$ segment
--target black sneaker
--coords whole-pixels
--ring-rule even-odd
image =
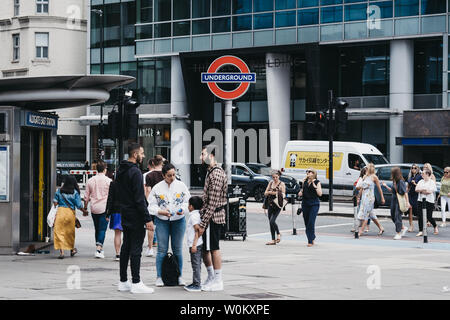
[[[193,284],[191,284],[189,285],[184,287],[184,289],[190,292],[201,292],[201,286]]]

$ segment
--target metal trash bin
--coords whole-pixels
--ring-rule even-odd
[[[242,191],[245,190],[245,186],[234,185],[230,185],[228,191],[228,204],[226,212],[226,223],[222,230],[221,238],[227,240],[232,240],[236,237],[242,237],[244,242],[247,236],[246,206],[245,193]]]

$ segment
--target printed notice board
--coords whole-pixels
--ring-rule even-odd
[[[9,200],[9,146],[0,146],[0,202],[8,202]]]

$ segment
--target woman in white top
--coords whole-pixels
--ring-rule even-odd
[[[149,210],[151,215],[155,215],[156,232],[158,241],[158,248],[156,258],[156,263],[157,275],[156,286],[164,286],[161,276],[162,274],[162,262],[168,251],[169,237],[171,241],[171,247],[174,255],[177,259],[180,271],[180,276],[178,282],[179,285],[186,285],[182,278],[182,272],[183,262],[182,253],[183,243],[186,227],[185,213],[188,213],[188,202],[190,195],[187,187],[183,182],[176,180],[176,168],[170,163],[164,166],[162,170],[164,180],[155,185],[152,189],[150,196]]]
[[[435,221],[432,216],[434,207],[435,200],[436,184],[431,177],[432,173],[429,169],[425,168],[422,174],[424,180],[421,180],[417,183],[416,190],[419,194],[418,199],[419,210],[418,211],[419,232],[416,236],[423,236],[423,209],[425,205],[427,214],[427,220],[431,223],[434,228],[434,234],[438,235],[438,228]],[[424,202],[425,197],[425,204]]]

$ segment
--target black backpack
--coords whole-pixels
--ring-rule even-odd
[[[173,254],[169,252],[164,258],[162,264],[162,280],[165,286],[178,286],[178,277],[179,279],[180,273],[179,266],[176,258]]]

